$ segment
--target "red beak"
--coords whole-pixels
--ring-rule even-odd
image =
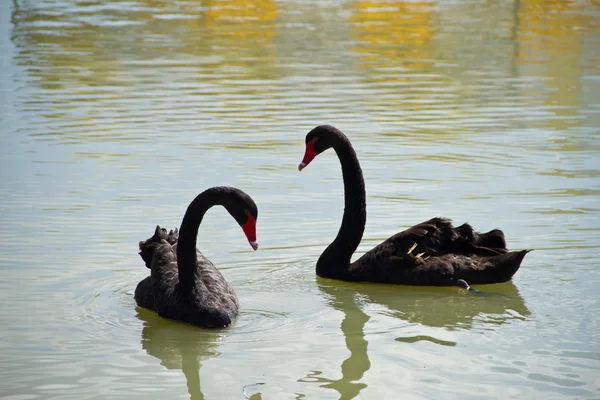
[[[257,250],[259,246],[259,245],[256,241],[256,222],[254,218],[251,214],[248,213],[248,219],[247,223],[242,226],[242,228],[253,250]]]
[[[306,148],[304,157],[302,161],[299,165],[298,167],[299,171],[300,171],[308,165],[316,156],[317,155],[315,149],[314,150],[314,145],[317,139],[317,137],[306,143]]]

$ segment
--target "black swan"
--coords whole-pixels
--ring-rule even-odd
[[[307,134],[305,155],[298,167],[301,171],[319,154],[332,147],[341,161],[344,188],[345,206],[341,227],[335,240],[326,248],[317,261],[316,268],[317,275],[338,280],[417,285],[468,287],[469,284],[488,284],[508,281],[518,270],[523,259],[530,250],[508,251],[502,231],[497,229],[484,233],[475,232],[469,224],[454,227],[449,219],[434,218],[414,226],[389,238],[351,263],[351,257],[362,239],[366,222],[366,196],[363,175],[357,156],[348,138],[333,126],[323,125],[315,128]]]
[[[199,226],[207,210],[216,205],[223,205],[242,228],[250,244],[255,251],[258,247],[256,240],[256,223],[258,215],[258,209],[252,198],[239,189],[228,187],[213,187],[201,193],[190,203],[183,218],[179,232],[175,230],[168,233],[157,225],[154,235],[149,239],[139,243],[140,255],[151,272],[150,276],[140,282],[135,291],[135,299],[138,306],[156,311],[161,317],[190,323],[201,327],[218,328],[229,326],[238,313],[238,300],[234,291],[214,265],[195,248]]]

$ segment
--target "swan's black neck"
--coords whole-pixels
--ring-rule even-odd
[[[344,186],[345,207],[341,226],[337,236],[321,255],[317,263],[317,274],[324,277],[339,278],[347,274],[351,258],[361,241],[366,223],[366,195],[363,174],[356,154],[348,138],[342,133],[338,131],[333,142],[333,147],[341,162]]]
[[[198,229],[207,210],[216,205],[223,205],[224,188],[220,187],[213,187],[199,194],[189,205],[184,216],[180,227],[177,248],[177,260],[179,272],[179,282],[184,287],[191,287],[194,282],[194,275],[197,268],[197,259],[196,248]]]

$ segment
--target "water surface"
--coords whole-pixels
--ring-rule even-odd
[[[600,8],[596,1],[489,1],[475,4],[447,1],[343,1],[320,4],[293,0],[271,1],[16,1],[0,4],[0,212],[3,228],[0,232],[0,396],[9,399],[157,398],[258,399],[503,398],[600,398],[599,250],[600,233]],[[333,152],[324,153],[300,174],[296,168],[303,155],[305,133],[322,122],[333,124],[349,135],[360,158],[367,184],[368,224],[357,256],[400,230],[434,216],[446,216],[484,230],[503,228],[510,248],[533,248],[511,283],[477,287],[484,293],[475,296],[458,289],[342,283],[314,277],[315,260],[337,233],[343,209],[341,170]],[[258,238],[262,248],[253,254],[239,228],[222,208],[209,211],[200,229],[198,245],[235,287],[242,305],[241,316],[229,330],[208,331],[168,321],[135,306],[132,290],[148,273],[137,254],[137,242],[150,236],[156,224],[177,227],[188,203],[198,192],[215,185],[232,185],[249,192],[259,205]]]

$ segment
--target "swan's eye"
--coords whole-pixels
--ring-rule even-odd
[[[247,210],[244,211],[245,215],[249,216],[250,214],[249,210],[245,209]]]

